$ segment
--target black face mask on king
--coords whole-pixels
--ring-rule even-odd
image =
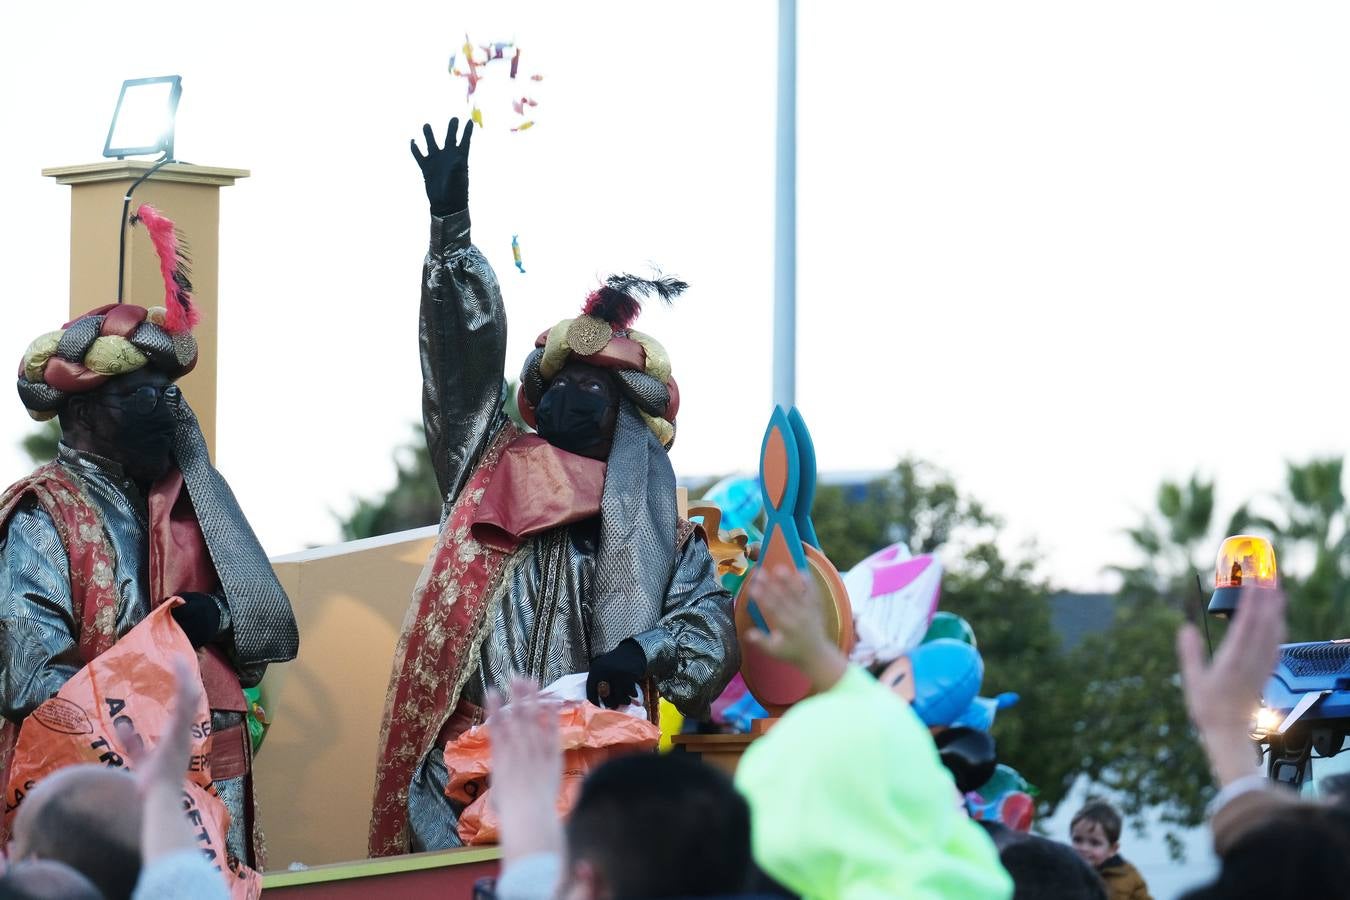
[[[538,433],[552,445],[567,452],[586,455],[607,441],[606,427],[611,398],[604,393],[586,389],[579,385],[567,383],[554,385],[545,391],[535,412]]]
[[[161,401],[149,412],[124,406],[119,412],[117,439],[124,467],[131,476],[142,480],[155,480],[167,472],[171,464],[175,427],[175,414],[169,404]]]

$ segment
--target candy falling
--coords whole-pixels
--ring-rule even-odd
[[[512,248],[513,261],[516,267],[521,274],[525,273],[522,260],[521,251],[518,239],[518,235],[513,235],[511,244]]]
[[[517,79],[520,74],[521,50],[513,41],[494,41],[475,45],[466,34],[460,50],[450,56],[448,70],[453,77],[466,79],[466,97],[471,107],[471,117],[477,127],[482,128],[486,118],[502,121],[494,111],[490,117],[485,117],[478,92],[479,82],[498,68],[490,64],[500,61],[509,65],[509,79]],[[528,130],[537,124],[529,111],[539,105],[535,98],[517,95],[510,100],[512,111],[517,118],[509,130],[515,132]],[[538,82],[543,80],[543,74],[535,73],[528,76],[531,81]],[[501,117],[507,116],[503,109]]]

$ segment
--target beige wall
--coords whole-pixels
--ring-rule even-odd
[[[312,865],[365,858],[379,725],[394,646],[415,582],[436,538],[435,526],[276,558],[272,563],[292,601],[301,635],[300,656],[292,663],[271,667],[264,682],[265,701],[272,724],[255,764],[261,821],[267,837],[270,870],[284,870],[293,860]]]

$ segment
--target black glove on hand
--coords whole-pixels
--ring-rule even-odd
[[[424,156],[414,139],[410,142],[412,153],[422,171],[432,215],[445,216],[466,209],[468,205],[468,156],[474,125],[472,121],[466,121],[462,137],[457,144],[456,137],[459,122],[458,118],[451,118],[443,148],[438,148],[430,124],[424,124],[423,129],[427,150]]]
[[[218,634],[220,626],[220,610],[214,597],[208,594],[196,592],[187,592],[177,595],[184,599],[185,603],[172,609],[171,614],[175,621],[185,633],[194,649],[199,649],[214,640]]]
[[[638,693],[638,682],[646,675],[647,661],[641,646],[631,638],[620,643],[615,649],[592,660],[587,680],[587,696],[591,703],[609,708],[615,708],[633,703]]]
[[[958,790],[964,794],[982,787],[994,774],[997,764],[996,742],[988,733],[965,727],[953,727],[940,732],[935,738],[942,763],[952,774]]]

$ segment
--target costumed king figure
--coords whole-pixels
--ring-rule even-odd
[[[216,787],[231,816],[227,847],[240,861],[260,870],[264,862],[254,815],[244,688],[258,684],[268,663],[292,660],[298,652],[297,630],[290,603],[228,485],[212,465],[197,419],[174,382],[194,368],[199,350],[190,330],[197,319],[184,257],[171,221],[144,205],[135,218],[150,231],[166,282],[165,307],[112,304],[95,309],[32,342],[21,362],[17,390],[32,419],[59,418],[62,433],[57,457],[0,494],[0,747],[0,776],[5,784],[18,733],[26,716],[58,691],[70,677],[110,647],[168,597],[181,596],[186,602],[171,611],[197,652],[213,723],[211,770]]]
[[[589,700],[611,707],[629,704],[642,683],[652,684],[687,716],[702,718],[740,665],[729,596],[720,586],[714,561],[692,525],[677,518],[676,482],[668,456],[679,398],[667,355],[658,342],[630,328],[641,292],[672,298],[684,284],[616,276],[588,297],[582,317],[563,321],[542,335],[523,366],[519,398],[523,415],[536,424],[538,435],[519,432],[504,412],[505,315],[496,275],[470,239],[467,162],[473,124],[457,142],[458,120],[452,120],[442,149],[426,125],[426,155],[412,142],[431,206],[431,241],[423,272],[420,330],[424,420],[429,449],[446,506],[439,538],[416,589],[397,645],[382,727],[370,843],[372,857],[456,846],[459,809],[446,797],[445,744],[479,721],[488,691],[506,692],[513,671],[547,684],[564,675],[586,671]]]

